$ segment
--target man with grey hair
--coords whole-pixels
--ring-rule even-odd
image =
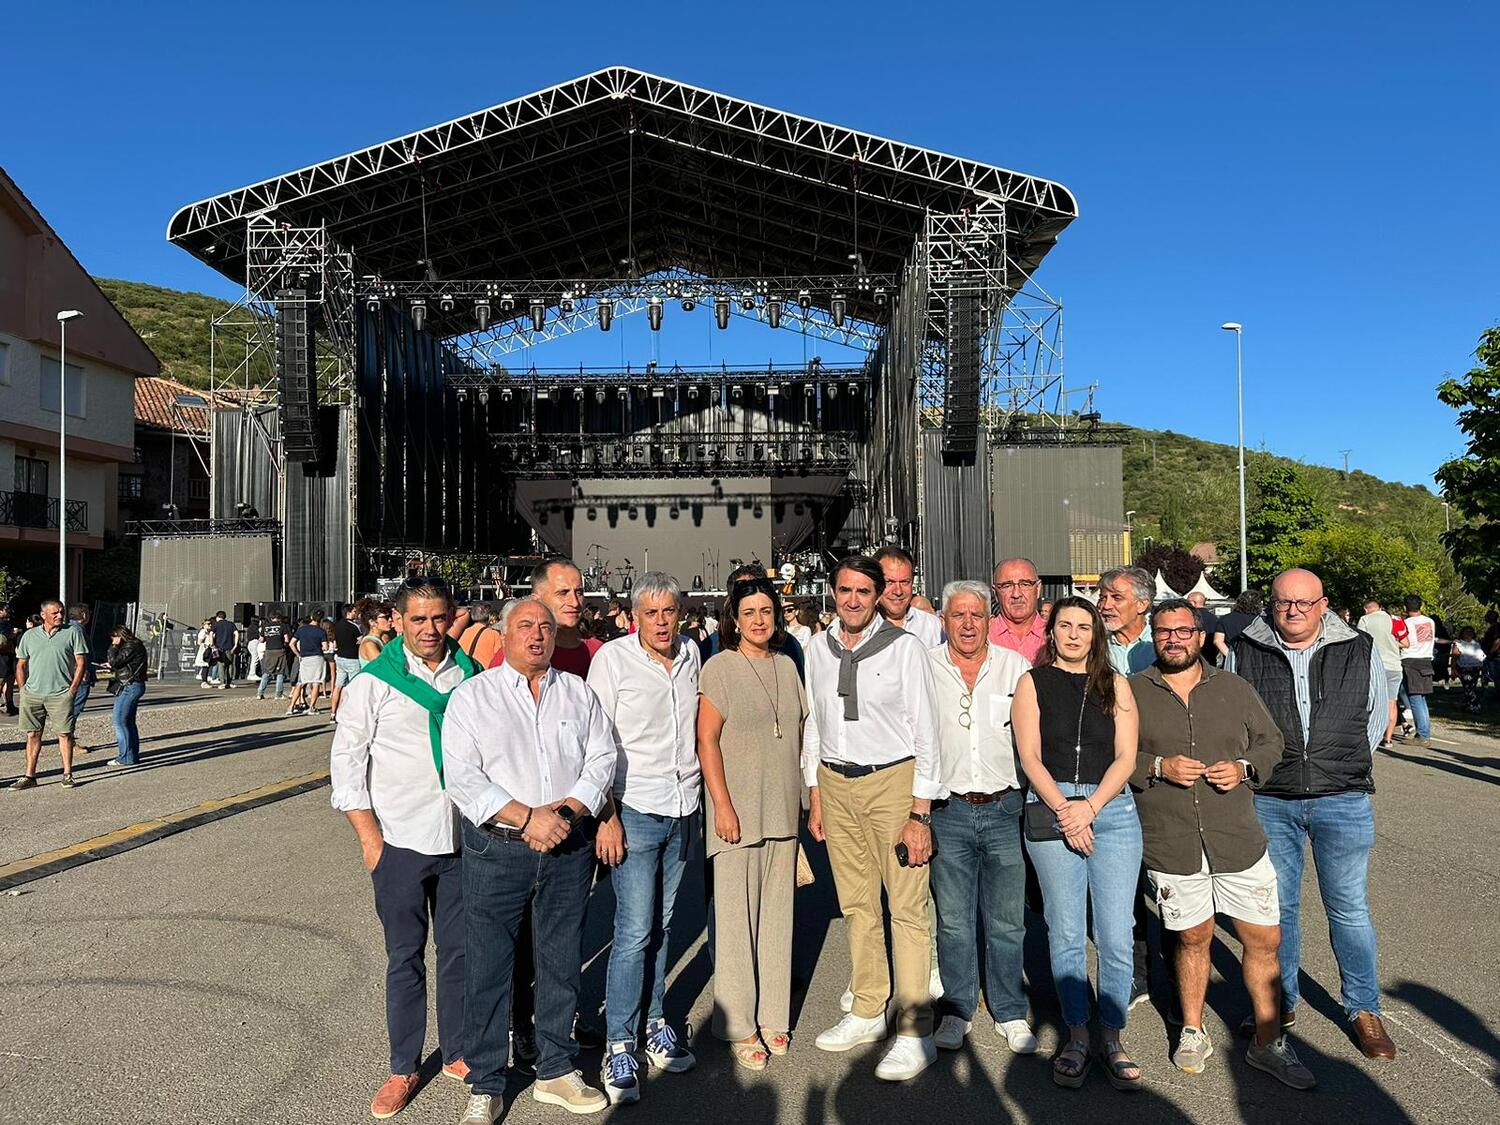
[[[1151,666],[1155,659],[1154,647],[1147,631],[1148,615],[1155,589],[1151,575],[1142,568],[1131,566],[1108,570],[1100,576],[1097,605],[1109,636],[1108,650],[1111,662],[1117,672],[1126,676],[1140,672]]]
[[[928,649],[935,688],[940,778],[950,797],[932,808],[934,848],[930,883],[938,914],[937,949],[944,992],[936,1007],[942,1019],[933,1039],[937,1048],[959,1049],[970,1027],[979,1001],[980,959],[975,932],[984,933],[983,963],[987,1002],[997,1031],[1014,1053],[1034,1053],[1038,1042],[1026,1020],[1027,1004],[1023,983],[1025,865],[1019,828],[1025,793],[1018,778],[1009,715],[1016,684],[1031,666],[1020,654],[990,641],[990,590],[978,581],[954,581],[944,586],[941,615],[948,643]]]
[[[606,983],[606,1052],[602,1082],[612,1105],[640,1100],[636,1058],[648,945],[655,948],[649,1004],[645,1013],[644,1052],[650,1065],[671,1073],[689,1070],[696,1061],[667,1022],[663,1008],[674,902],[690,861],[698,856],[696,841],[701,790],[696,733],[700,655],[698,645],[679,635],[680,587],[675,579],[657,571],[640,576],[632,590],[632,617],[637,631],[604,644],[592,659],[587,679],[615,728],[617,754],[612,831],[623,831],[624,855],[611,874],[616,898],[614,937]]]

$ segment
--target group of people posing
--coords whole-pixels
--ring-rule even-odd
[[[836,621],[804,646],[788,635],[778,585],[755,568],[735,572],[706,653],[680,632],[681,588],[666,574],[644,574],[631,593],[633,631],[602,644],[581,634],[584,576],[565,558],[539,565],[529,595],[504,604],[488,670],[449,634],[457,611],[446,584],[430,575],[408,578],[394,599],[393,637],[345,688],[332,750],[333,803],[356,829],[385,936],[390,1073],[370,1106],[377,1119],[397,1114],[416,1093],[426,1033],[425,945],[434,937],[441,1072],[470,1087],[460,1125],[488,1125],[500,1114],[509,1064],[534,1072],[533,1098],[582,1114],[642,1097],[641,1066],[679,1074],[696,1062],[665,1002],[672,923],[680,895],[709,888],[714,1032],[742,1068],[760,1072],[795,1049],[790,1013],[795,887],[812,875],[803,847],[825,847],[850,947],[851,972],[840,1017],[813,1039],[830,1053],[888,1040],[874,1073],[891,1082],[912,1079],[969,1036],[984,998],[998,1036],[1018,1055],[1037,1051],[1023,976],[1028,861],[1036,876],[1066,1037],[1050,1063],[1058,1086],[1080,1087],[1095,1064],[1118,1090],[1140,1090],[1144,1073],[1123,1039],[1130,1010],[1148,996],[1147,928],[1160,925],[1178,1069],[1201,1073],[1214,1048],[1202,1019],[1216,914],[1231,919],[1243,947],[1248,1063],[1297,1090],[1316,1085],[1288,1038],[1298,1016],[1301,875],[1308,843],[1328,917],[1350,1035],[1368,1057],[1395,1057],[1381,1015],[1366,879],[1373,834],[1373,750],[1387,730],[1387,677],[1371,639],[1330,613],[1317,576],[1297,569],[1276,577],[1268,616],[1254,618],[1226,648],[1224,670],[1208,659],[1199,607],[1178,598],[1151,606],[1152,578],[1134,567],[1103,574],[1097,601],[1065,596],[1040,614],[1041,580],[1026,559],[1002,561],[990,582],[950,582],[935,614],[913,605],[913,558],[896,547],[840,561],[829,579]],[[607,871],[615,899],[601,1036],[579,1007],[583,928],[597,871]],[[597,1087],[576,1066],[580,1044],[604,1047]],[[1097,948],[1097,983],[1088,975],[1088,940]]]

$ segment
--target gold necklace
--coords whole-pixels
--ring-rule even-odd
[[[740,654],[746,661],[763,692],[773,707],[773,735],[778,740],[783,738],[779,720],[779,672],[774,663],[774,654],[769,656],[772,665],[775,694],[773,699],[771,691],[767,689],[763,679],[759,674],[750,658],[741,651]]]

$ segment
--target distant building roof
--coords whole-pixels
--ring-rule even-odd
[[[1201,561],[1207,568],[1217,565],[1219,561],[1216,541],[1203,541],[1193,545],[1189,550],[1189,554]]]
[[[223,392],[217,395],[165,377],[143,377],[135,381],[134,412],[137,423],[194,437],[208,437],[210,425],[210,410],[217,408],[238,408],[245,400],[258,401],[261,396],[258,391],[247,393],[243,391]]]

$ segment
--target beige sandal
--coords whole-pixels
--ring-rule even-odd
[[[769,1063],[769,1054],[758,1038],[753,1041],[731,1041],[729,1045],[737,1064],[743,1068],[752,1071],[764,1071]]]
[[[759,1032],[768,1052],[774,1056],[783,1056],[788,1053],[791,1040],[788,1032],[771,1032],[763,1028]]]

